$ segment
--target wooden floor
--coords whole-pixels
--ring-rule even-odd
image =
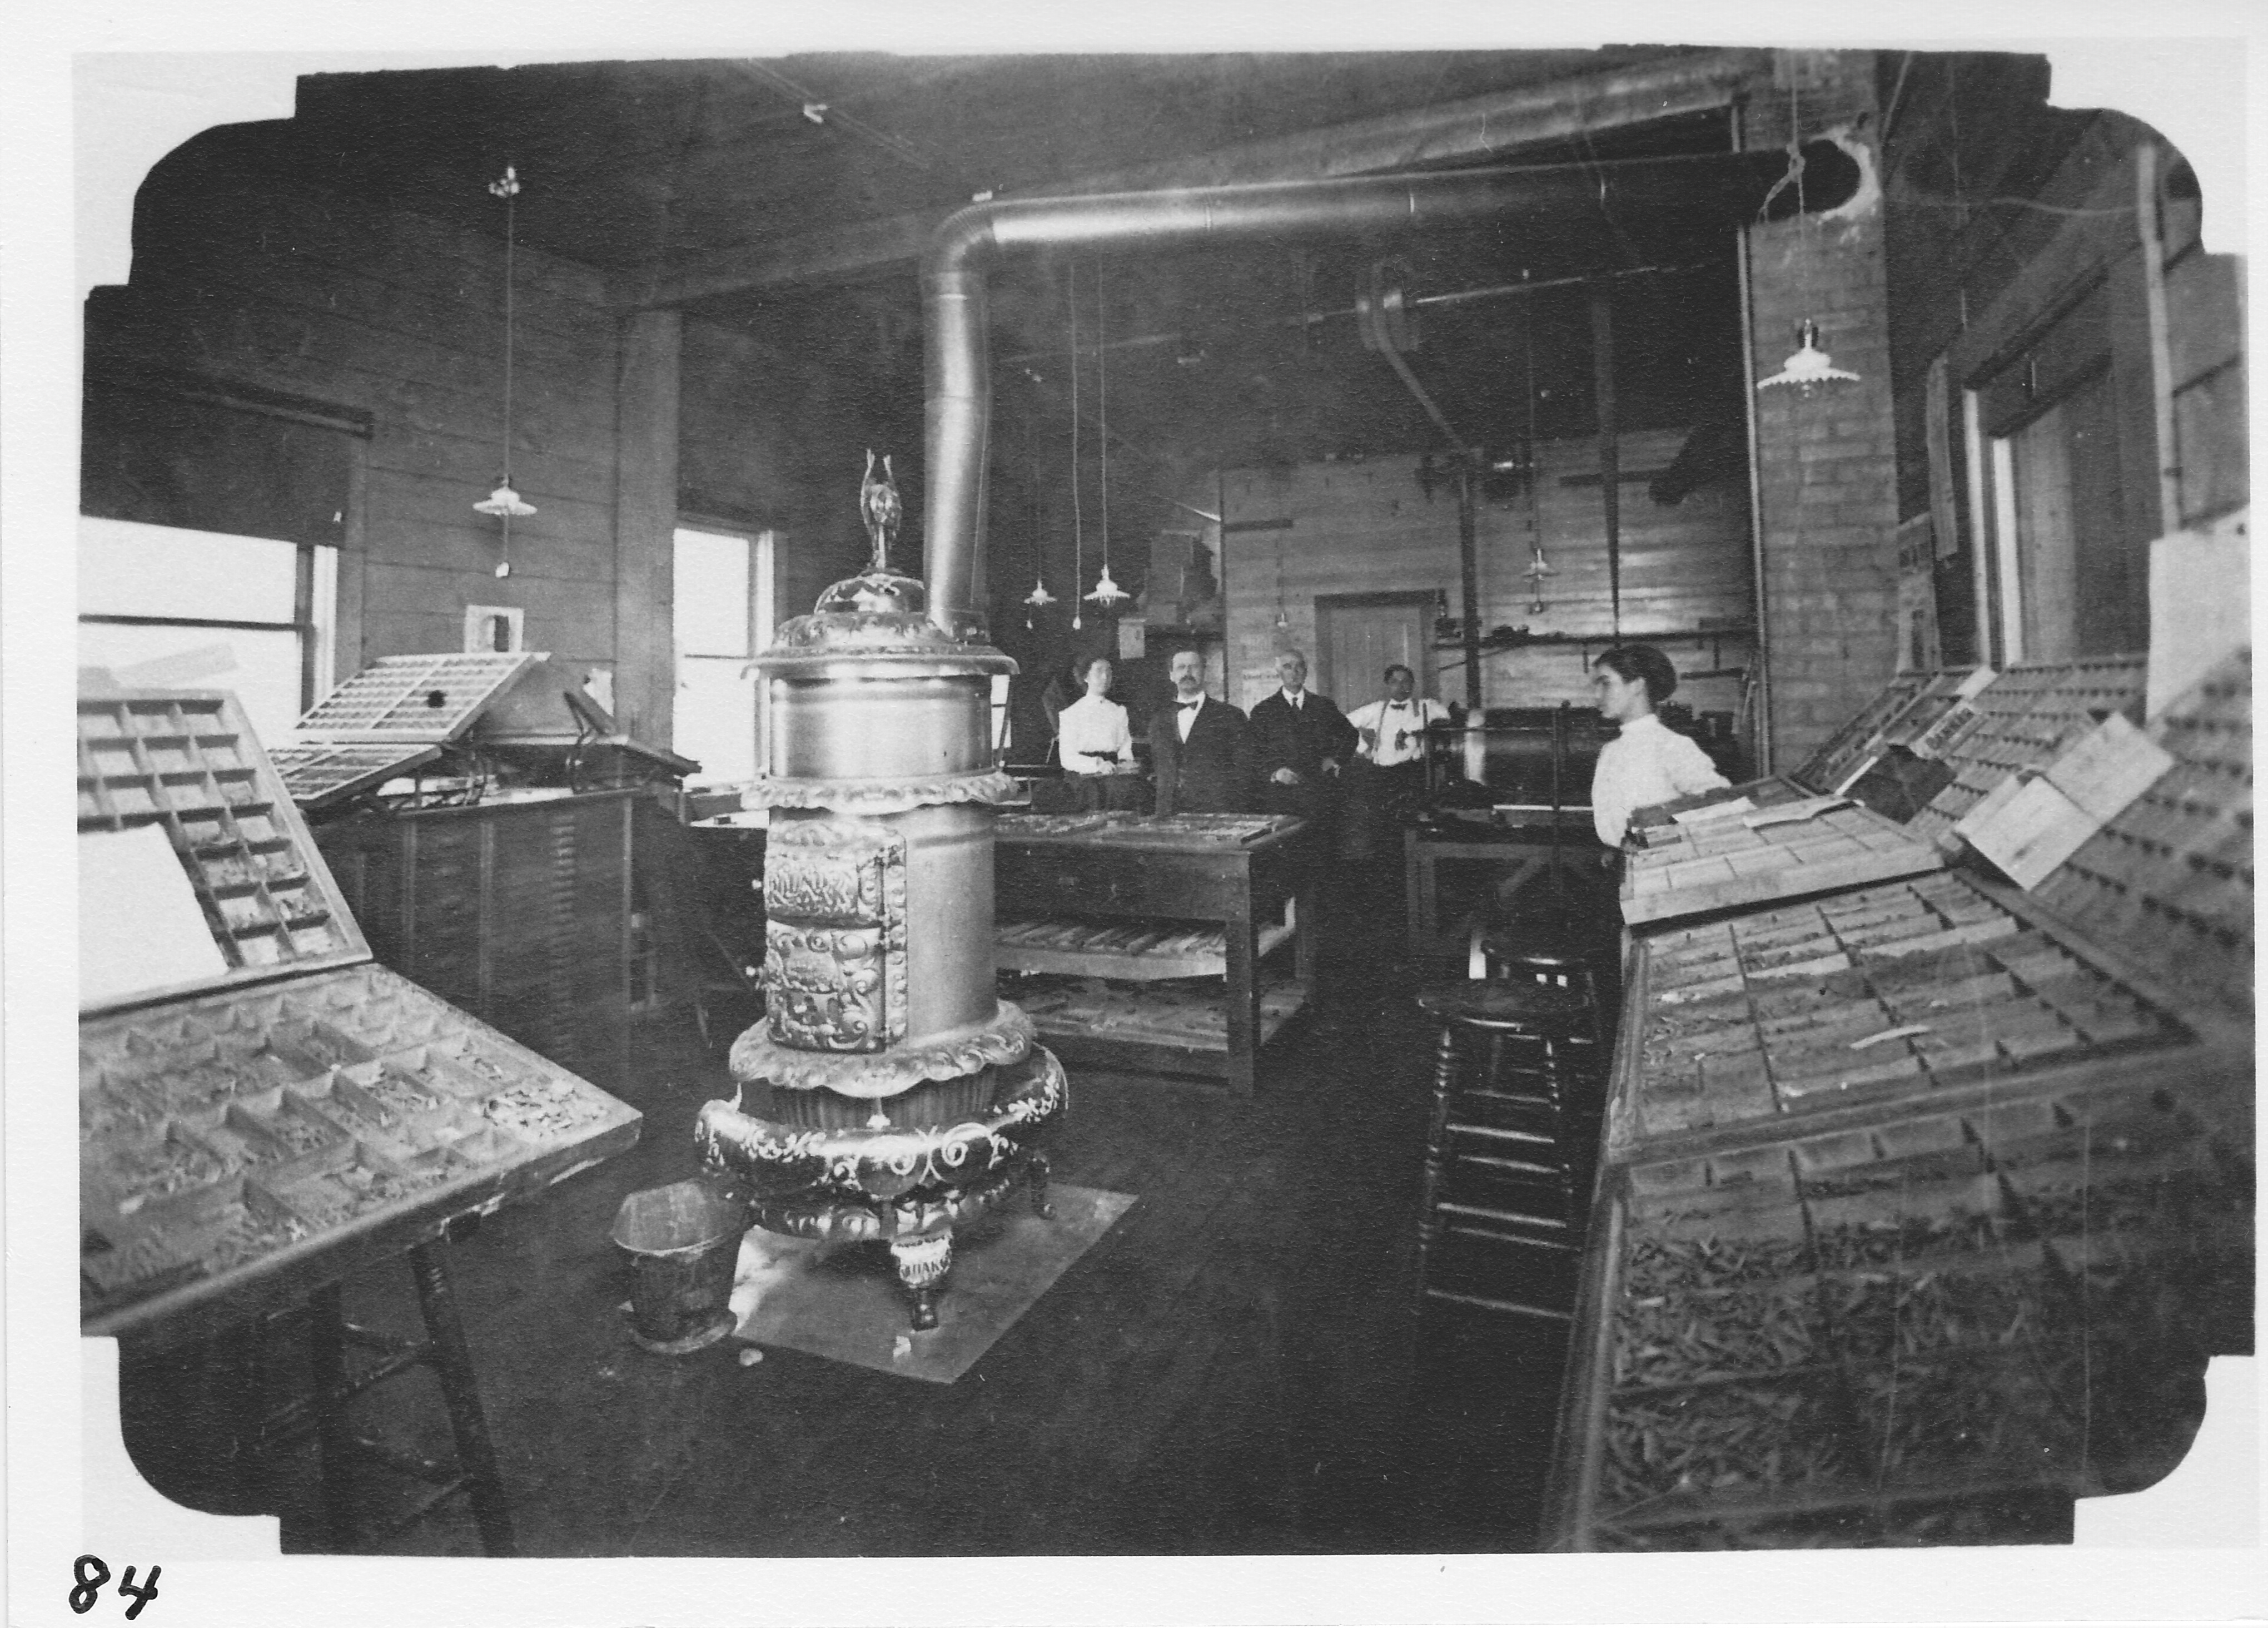
[[[954,1385],[939,1386],[775,1349],[743,1367],[734,1341],[678,1359],[644,1354],[622,1331],[628,1276],[607,1234],[622,1195],[692,1173],[695,1111],[730,1084],[684,1021],[642,1033],[636,1104],[647,1115],[642,1145],[446,1249],[524,1554],[556,1556],[859,1556],[1505,1551],[1533,1546],[1561,1375],[1562,1337],[1550,1329],[1447,1308],[1417,1311],[1412,1270],[1427,1044],[1392,957],[1400,924],[1393,876],[1329,913],[1322,998],[1264,1072],[1257,1098],[1240,1101],[1210,1087],[1080,1072],[1051,1149],[1057,1180],[1137,1195],[1140,1202]],[[282,1514],[286,1550],[320,1550],[308,1452],[221,1477],[229,1411],[210,1352],[128,1366],[128,1443],[152,1482],[187,1502]],[[431,1380],[419,1374],[357,1403],[357,1425],[441,1456],[449,1442]],[[409,1334],[418,1326],[405,1267],[347,1285],[349,1317]],[[459,1500],[382,1545],[396,1553],[479,1553],[468,1513]],[[302,1372],[289,1339],[272,1343],[271,1396]],[[374,1512],[408,1501],[408,1484],[372,1470]]]

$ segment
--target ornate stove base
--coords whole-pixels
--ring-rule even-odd
[[[913,1303],[912,1327],[919,1331],[937,1326],[935,1302],[952,1264],[953,1228],[973,1220],[1010,1197],[1020,1178],[1035,1215],[1051,1219],[1055,1212],[1047,1195],[1051,1169],[1044,1154],[1027,1150],[964,1188],[909,1194],[888,1204],[818,1192],[757,1202],[751,1206],[751,1219],[770,1232],[826,1241],[887,1241],[899,1277]]]
[[[728,1102],[712,1101],[701,1110],[697,1132],[709,1168],[748,1198],[752,1221],[771,1232],[827,1241],[878,1241],[888,1243],[900,1277],[912,1300],[915,1330],[937,1326],[936,1300],[951,1264],[953,1230],[991,1209],[1023,1182],[1035,1214],[1050,1218],[1049,1160],[1028,1143],[1064,1112],[1068,1094],[1063,1069],[1052,1054],[1036,1046],[1016,1060],[880,1101],[848,1098],[830,1091],[769,1091],[770,1113],[760,1117]]]

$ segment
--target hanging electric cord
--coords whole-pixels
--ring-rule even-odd
[[[501,181],[490,184],[492,193],[501,188],[506,203],[507,218],[504,295],[505,349],[504,379],[504,419],[505,437],[503,447],[504,484],[510,485],[511,442],[510,436],[514,392],[516,318],[516,199],[521,187],[510,166]],[[510,516],[507,512],[505,534],[508,541]]]
[[[1543,578],[1554,571],[1543,551],[1542,531],[1542,507],[1538,495],[1537,446],[1537,409],[1533,340],[1534,308],[1532,304],[1523,307],[1522,334],[1523,374],[1527,414],[1528,489],[1531,538],[1531,564],[1524,574],[1531,585],[1530,614],[1541,614],[1546,608],[1543,597]]]
[[[1032,420],[1027,416],[1023,424],[1023,455],[1031,470],[1027,510],[1027,525],[1032,541],[1035,587],[1024,599],[1027,608],[1026,625],[1027,631],[1035,629],[1034,614],[1039,608],[1055,602],[1057,598],[1047,590],[1044,581],[1045,535],[1043,527],[1042,474]]]
[[[1275,574],[1278,611],[1273,625],[1279,634],[1288,630],[1289,624],[1284,583],[1284,532],[1279,529],[1275,536]]]
[[[1103,565],[1102,578],[1108,578],[1109,495],[1107,348],[1104,339],[1107,318],[1101,264],[1098,262],[1095,278],[1097,309],[1096,328],[1099,468]]]
[[[516,327],[515,306],[516,264],[516,198],[522,188],[513,166],[508,166],[502,178],[488,183],[487,191],[504,201],[506,208],[505,255],[504,285],[504,340],[503,407],[499,468],[497,485],[487,497],[472,505],[477,512],[499,518],[502,524],[500,551],[494,574],[499,580],[511,576],[510,545],[512,519],[534,515],[536,508],[524,500],[513,487],[511,468],[512,431]]]
[[[1795,190],[1799,279],[1805,293],[1806,315],[1799,326],[1797,350],[1787,357],[1780,371],[1756,383],[1757,392],[1792,387],[1807,399],[1823,385],[1859,383],[1859,373],[1833,366],[1831,356],[1820,346],[1820,324],[1809,313],[1809,265],[1815,241],[1804,188],[1805,160],[1800,149],[1801,121],[1798,90],[1791,84],[1788,146],[1789,169],[1769,191],[1757,216],[1760,223],[1766,219],[1771,200],[1792,183]]]
[[[1129,454],[1146,463],[1177,471],[1182,466],[1177,460],[1154,452],[1114,429],[1108,432],[1107,439],[1119,447],[1123,454]],[[1145,482],[1141,489],[1152,496],[1163,499],[1217,524],[1219,516],[1182,502],[1174,493],[1180,489],[1170,489]],[[1052,388],[1045,379],[1020,368],[1019,373],[1027,382],[1047,393],[1049,400],[1042,407],[1052,404],[1055,400]]]
[[[1102,567],[1095,589],[1085,596],[1108,612],[1127,597],[1111,578],[1109,561],[1109,492],[1107,347],[1103,342],[1107,323],[1102,269],[1098,262],[1095,281],[1097,312],[1096,331]]]
[[[1079,592],[1078,584],[1083,580],[1083,541],[1079,485],[1079,357],[1076,289],[1076,262],[1066,266],[1070,313],[1071,494],[1074,524],[1074,570],[1072,586],[1074,597]],[[1083,627],[1078,598],[1073,598],[1071,627],[1075,632]]]
[[[1771,206],[1779,195],[1792,186],[1796,187],[1798,197],[1797,215],[1800,221],[1802,214],[1802,178],[1806,162],[1800,151],[1800,128],[1795,122],[1795,92],[1791,86],[1791,127],[1787,149],[1790,168],[1770,187],[1758,210],[1757,217],[1760,223],[1768,221]]]

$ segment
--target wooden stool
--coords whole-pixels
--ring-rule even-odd
[[[1488,977],[1492,980],[1530,982],[1575,991],[1588,1007],[1587,1028],[1574,1037],[1579,1042],[1599,1045],[1601,1024],[1594,976],[1588,958],[1568,946],[1563,938],[1546,930],[1542,932],[1515,926],[1492,929],[1483,934],[1481,947]]]
[[[1564,1138],[1568,1044],[1588,1022],[1588,1003],[1575,990],[1545,983],[1467,980],[1430,986],[1418,996],[1420,1009],[1440,1024],[1421,1203],[1419,1278],[1425,1298],[1564,1322],[1571,1315],[1575,1198]],[[1442,1242],[1448,1234],[1504,1248],[1514,1260],[1547,1261],[1566,1283],[1567,1307],[1447,1287],[1437,1281]],[[1465,1078],[1476,1047],[1484,1064],[1476,1080]]]

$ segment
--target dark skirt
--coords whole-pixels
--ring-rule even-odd
[[[1153,793],[1146,777],[1128,774],[1065,774],[1064,780],[1073,789],[1081,812],[1123,811],[1147,812],[1152,806]]]

